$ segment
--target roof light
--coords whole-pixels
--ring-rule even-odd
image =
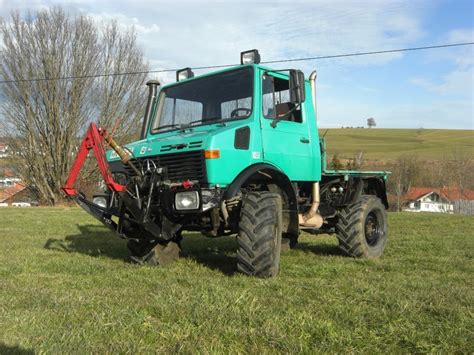
[[[194,76],[194,74],[190,67],[189,69],[189,67],[176,71],[176,80],[179,81],[180,81],[195,77]]]
[[[242,65],[247,64],[259,64],[260,62],[260,55],[257,49],[252,49],[254,50],[250,50],[242,52],[241,51],[240,57],[241,55],[241,63]]]

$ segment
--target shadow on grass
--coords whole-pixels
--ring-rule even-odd
[[[297,250],[301,250],[310,252],[318,255],[325,256],[346,256],[346,255],[337,245],[327,244],[316,244],[304,243],[300,243],[294,248]]]
[[[183,256],[192,259],[201,264],[213,270],[217,270],[228,276],[233,275],[236,271],[236,255],[237,243],[235,237],[226,237],[212,238],[206,237],[198,233],[187,233],[182,242]]]
[[[57,239],[49,239],[43,248],[52,250],[79,253],[94,257],[104,256],[129,262],[130,260],[128,251],[125,240],[119,238],[113,233],[100,226],[89,224],[91,225],[78,225],[79,233],[67,236],[63,240]],[[185,233],[182,243],[182,257],[191,259],[213,270],[219,271],[226,275],[233,275],[236,270],[236,257],[237,243],[235,237],[229,237],[211,238],[205,237],[199,233]],[[297,250],[307,251],[318,255],[327,256],[343,256],[344,254],[336,245],[328,244],[320,244],[300,243],[294,248]]]
[[[79,253],[94,257],[104,256],[129,262],[129,253],[124,240],[100,226],[89,224],[91,225],[78,225],[79,233],[67,236],[63,239],[49,239],[44,246],[45,249],[75,253]],[[192,259],[201,264],[213,270],[218,270],[227,275],[232,275],[235,271],[235,253],[237,245],[234,238],[229,237],[225,237],[214,239],[205,237],[198,233],[186,233],[182,242],[182,257]]]
[[[115,259],[128,260],[129,258],[128,252],[125,241],[119,238],[115,235],[102,227],[95,225],[77,225],[80,233],[67,236],[62,240],[58,239],[49,239],[44,246],[45,249],[56,250],[68,252],[75,252],[95,257],[104,256]]]
[[[10,346],[3,343],[0,343],[0,354],[13,354],[28,355],[32,355],[36,353],[34,351],[30,349],[26,349],[19,346]]]

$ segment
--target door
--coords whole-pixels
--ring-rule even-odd
[[[266,161],[280,168],[293,181],[310,181],[312,177],[312,161],[313,163],[312,144],[318,142],[312,142],[309,131],[303,108],[290,102],[289,87],[288,79],[284,76],[280,74],[271,75],[267,73],[262,76],[262,104],[263,112],[261,119],[263,158]]]

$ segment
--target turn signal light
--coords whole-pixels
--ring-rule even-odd
[[[205,150],[205,159],[216,159],[220,158],[220,150]]]

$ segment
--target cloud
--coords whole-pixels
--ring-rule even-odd
[[[164,61],[170,63],[171,67],[195,66],[236,63],[239,59],[239,51],[258,47],[262,55],[262,61],[271,60],[388,49],[409,45],[424,36],[419,15],[430,6],[429,2],[413,2],[406,0],[371,0],[353,1],[331,0],[309,1],[235,1],[185,2],[161,1],[153,2],[138,0],[133,5],[123,0],[70,0],[62,4],[68,11],[87,14],[99,23],[114,18],[123,27],[135,26],[138,37],[150,61]],[[318,61],[319,68],[334,63],[349,67],[364,67],[384,64],[402,57],[401,53],[376,56]],[[14,8],[22,11],[43,9],[57,2],[50,0],[6,0],[6,5],[0,11],[2,15]],[[301,62],[297,65],[308,72],[315,66],[315,62]]]
[[[159,32],[160,28],[157,24],[153,23],[147,25],[140,22],[137,17],[129,17],[121,13],[110,13],[103,12],[99,13],[88,13],[87,15],[100,25],[104,23],[108,22],[112,20],[116,20],[120,28],[125,30],[133,27],[138,35],[144,35],[155,34]]]
[[[430,92],[446,96],[455,96],[466,97],[474,100],[473,94],[474,92],[474,49],[471,45],[464,47],[459,47],[449,51],[444,51],[431,56],[431,61],[441,61],[445,67],[453,68],[447,73],[441,76],[439,80],[426,77],[414,77],[409,81],[413,84],[419,86]],[[451,31],[445,36],[444,43],[453,43],[474,42],[474,29],[456,29]]]
[[[160,29],[158,36],[140,37],[150,59],[166,60],[174,63],[177,67],[233,63],[237,62],[239,52],[246,49],[259,48],[263,60],[294,58],[305,56],[338,54],[346,52],[386,49],[409,45],[424,35],[419,18],[420,6],[407,1],[374,1],[352,2],[341,1],[293,2],[229,2],[202,3],[188,2],[184,5],[171,2],[162,3],[152,8],[148,6],[136,6],[136,11],[131,13],[127,12],[128,17],[138,17],[144,22],[154,21]],[[359,66],[380,65],[401,57],[401,53],[378,56],[337,60],[338,63],[349,66]],[[88,7],[88,13],[94,15],[94,7]],[[315,63],[301,63],[309,67]]]
[[[413,78],[411,82],[433,93],[437,93],[443,95],[454,95],[473,97],[474,85],[474,67],[463,69],[458,69],[450,72],[442,78],[441,83],[436,83],[431,80],[424,78]]]
[[[474,29],[454,29],[456,30],[451,30],[448,34],[447,38],[450,44],[451,43],[472,42],[474,42]]]

